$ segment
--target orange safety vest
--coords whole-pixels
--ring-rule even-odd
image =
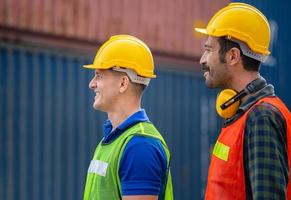
[[[222,129],[214,148],[208,174],[208,180],[205,197],[206,200],[236,200],[246,200],[246,194],[244,170],[243,159],[243,147],[245,123],[248,113],[251,109],[249,109],[237,120],[233,123]],[[287,132],[287,141],[288,151],[289,169],[291,165],[291,115],[288,109],[278,97],[264,97],[252,106],[253,107],[264,102],[268,103],[276,107],[281,113],[286,120]],[[287,188],[287,199],[291,199],[291,173],[289,173],[289,180]]]

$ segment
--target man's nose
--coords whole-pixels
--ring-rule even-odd
[[[93,90],[95,89],[97,85],[95,79],[94,81],[94,77],[89,83],[89,87],[92,91]]]
[[[200,59],[200,64],[202,65],[206,64],[206,59],[205,52],[204,52]]]

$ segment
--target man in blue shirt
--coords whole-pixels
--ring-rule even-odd
[[[93,105],[94,109],[103,111],[108,114],[108,119],[104,125],[104,137],[97,147],[88,170],[87,178],[84,195],[84,199],[110,200],[121,199],[129,200],[132,199],[138,200],[173,199],[171,178],[169,169],[170,161],[170,154],[167,146],[163,138],[151,123],[146,114],[145,110],[141,109],[141,98],[144,90],[149,83],[151,78],[155,78],[153,59],[149,48],[140,40],[132,36],[126,35],[118,35],[112,37],[105,43],[100,48],[95,57],[93,64],[84,66],[86,68],[95,69],[95,75],[89,84],[89,88],[94,91],[95,95]]]

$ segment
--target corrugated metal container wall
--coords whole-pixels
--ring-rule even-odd
[[[93,112],[92,105],[93,95],[88,88],[88,83],[92,75],[92,71],[81,69],[81,65],[88,62],[85,57],[77,54],[67,54],[57,49],[39,48],[21,45],[16,46],[6,43],[0,44],[0,92],[1,96],[0,109],[0,187],[0,199],[11,200],[48,200],[81,199],[88,165],[96,145],[102,135],[101,127],[105,118],[104,114]],[[177,71],[163,68],[169,65],[173,68],[175,64],[161,61],[157,63],[161,69],[157,71],[158,78],[153,81],[144,96],[143,104],[152,120],[164,135],[172,154],[172,171],[175,194],[176,199],[190,200],[195,199],[201,199],[204,190],[209,160],[209,149],[219,127],[214,108],[215,92],[206,89],[201,76],[197,76],[193,71]]]
[[[0,0],[0,25],[19,28],[25,30],[87,40],[95,42],[106,40],[110,35],[119,34],[130,34],[135,35],[141,38],[154,50],[173,55],[192,56],[200,56],[200,51],[199,44],[202,42],[193,37],[193,25],[205,25],[213,13],[223,6],[227,4],[230,0],[211,1],[213,0],[179,0],[181,1],[170,0],[166,1],[162,0],[147,1],[149,0],[124,0],[120,1],[108,0],[76,0],[72,1],[64,0],[38,0],[34,1],[20,0]]]
[[[5,200],[36,199],[81,199],[82,191],[81,185],[83,185],[85,174],[85,170],[89,161],[88,153],[92,153],[93,148],[96,144],[97,138],[101,137],[101,129],[96,125],[102,123],[104,117],[97,116],[93,111],[88,100],[89,94],[87,81],[90,76],[88,71],[81,71],[80,66],[84,61],[84,59],[67,55],[53,53],[53,49],[48,51],[4,45],[0,48],[1,86],[1,102],[0,107],[1,119],[0,123],[1,131],[1,171],[1,183],[4,183],[4,192],[0,198]]]
[[[290,76],[291,74],[291,62],[290,58],[291,52],[291,36],[290,38],[291,31],[291,20],[290,22],[291,14],[290,12],[291,8],[291,4],[286,0],[281,0],[277,1],[267,0],[262,1],[260,0],[243,0],[239,2],[243,2],[248,3],[256,7],[263,12],[270,22],[271,28],[271,43],[270,48],[271,54],[270,58],[266,64],[262,66],[261,70],[261,74],[271,83],[275,86],[275,92],[284,102],[291,110]]]

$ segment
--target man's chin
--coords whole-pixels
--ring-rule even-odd
[[[99,105],[97,104],[93,104],[93,108],[96,110],[104,112],[107,112],[103,109],[105,108],[103,108]]]
[[[214,83],[206,79],[205,81],[205,85],[209,88],[212,89],[216,88],[214,84],[212,84]]]
[[[100,106],[99,105],[94,103],[93,106],[94,109],[96,110],[100,110]]]

